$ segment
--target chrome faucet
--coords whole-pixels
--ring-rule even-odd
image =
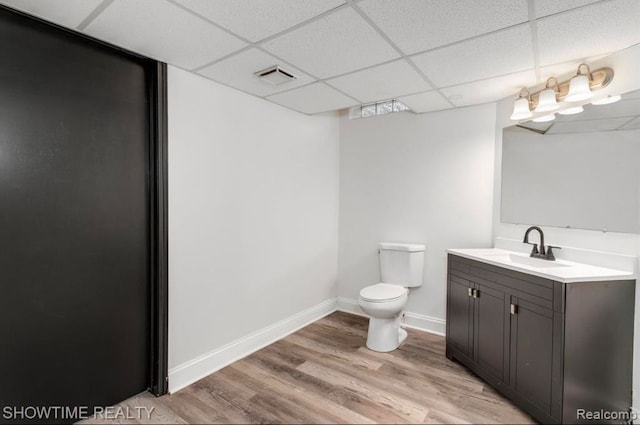
[[[531,244],[533,246],[529,257],[539,258],[551,261],[555,261],[555,256],[552,249],[562,249],[559,247],[550,245],[545,248],[544,241],[544,234],[541,228],[537,226],[530,226],[526,231],[524,237],[523,243]],[[529,242],[529,234],[532,230],[536,230],[539,234],[540,238],[540,242],[539,247],[534,243]]]

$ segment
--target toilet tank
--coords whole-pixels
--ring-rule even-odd
[[[381,277],[383,283],[397,284],[407,287],[418,287],[422,285],[423,281],[424,257],[425,246],[420,244],[412,244],[383,242],[379,244]]]

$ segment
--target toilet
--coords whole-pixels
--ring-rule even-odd
[[[370,317],[366,344],[369,349],[380,352],[388,352],[396,349],[407,339],[407,332],[401,326],[402,312],[407,302],[410,288],[422,286],[425,245],[416,244],[394,243],[384,242],[379,244],[379,258],[381,277],[381,282],[364,288],[360,291],[359,302],[360,308]]]

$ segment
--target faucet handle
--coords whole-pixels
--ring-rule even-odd
[[[546,255],[547,259],[553,261],[556,259],[554,253],[553,254],[553,249],[562,249],[561,247],[557,246],[548,245],[547,248]]]
[[[536,243],[526,242],[524,242],[530,245],[532,245],[532,250],[530,254],[531,255],[537,254],[539,253],[537,244]]]

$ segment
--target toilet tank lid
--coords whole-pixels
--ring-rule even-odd
[[[425,245],[421,244],[398,243],[388,242],[381,242],[378,247],[382,250],[408,251],[409,252],[421,252],[425,250]]]

